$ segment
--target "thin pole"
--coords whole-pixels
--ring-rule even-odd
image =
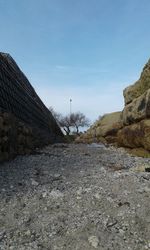
[[[70,116],[71,118],[72,108],[72,99],[70,99]]]

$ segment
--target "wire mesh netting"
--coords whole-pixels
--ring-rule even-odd
[[[0,53],[0,107],[1,111],[11,112],[13,114],[18,118],[28,124],[34,127],[37,127],[48,132],[53,132],[57,134],[61,134],[61,130],[53,117],[51,113],[42,102],[34,90],[30,83],[26,77],[19,68],[15,62],[9,54]]]

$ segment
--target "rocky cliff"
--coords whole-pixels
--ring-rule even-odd
[[[63,135],[57,123],[53,117],[51,113],[45,106],[34,90],[27,78],[19,68],[16,63],[10,55],[4,53],[0,53],[0,161],[6,160],[18,154],[25,154],[31,152],[34,148],[39,147],[53,142],[62,141]]]
[[[94,142],[92,141],[98,142],[102,142],[107,143],[105,142],[111,143],[116,141],[117,131],[123,127],[122,116],[122,112],[113,112],[115,113],[106,114],[99,120],[94,123],[87,132],[79,137],[76,141],[79,142]]]
[[[89,129],[86,134],[82,135],[81,137],[77,139],[77,142],[83,142],[100,141],[110,143],[115,143],[116,145],[125,147],[133,149],[143,149],[149,152],[150,150],[150,59],[145,66],[138,81],[132,85],[126,88],[123,92],[125,102],[125,106],[122,112],[115,112],[110,114],[106,114]]]

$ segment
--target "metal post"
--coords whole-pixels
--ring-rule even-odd
[[[71,118],[72,108],[72,99],[70,99],[70,116]]]

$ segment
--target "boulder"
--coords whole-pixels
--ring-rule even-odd
[[[126,148],[126,151],[133,156],[142,157],[146,158],[150,158],[150,151],[147,150],[143,148]]]
[[[77,143],[84,143],[89,144],[93,143],[93,142],[106,144],[107,142],[105,138],[103,137],[94,137],[91,135],[86,133],[84,134],[83,134],[76,138],[75,141]]]
[[[150,89],[143,94],[137,98],[134,99],[130,104],[126,105],[123,111],[123,124],[125,125],[129,125],[136,122],[140,122],[139,121],[150,117]]]
[[[113,136],[117,134],[117,131],[123,127],[122,116],[122,112],[118,111],[120,112],[115,112],[104,115],[96,124],[96,126],[92,129],[94,130],[95,128],[95,133],[96,137],[100,137]]]
[[[125,127],[118,131],[117,136],[117,140],[118,146],[120,146],[132,148],[141,148],[141,147],[147,150],[150,150],[150,119],[146,119],[139,122]]]
[[[123,92],[124,97],[125,101],[125,105],[126,105],[132,102],[133,100],[141,95],[150,88],[150,59],[147,64],[145,66],[142,72],[139,80],[134,84],[126,88]]]
[[[93,142],[112,143],[116,142],[116,137],[118,130],[122,128],[123,127],[122,116],[122,112],[113,112],[115,113],[110,113],[105,115],[100,119],[93,124],[87,132],[76,139],[76,142],[81,142],[88,143]]]

